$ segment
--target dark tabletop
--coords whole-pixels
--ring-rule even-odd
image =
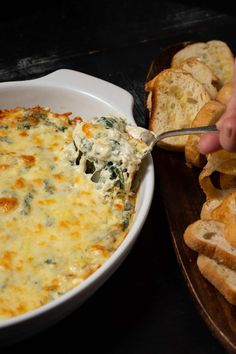
[[[32,2],[28,6],[21,2],[5,3],[6,11],[1,11],[0,34],[0,82],[36,78],[60,68],[66,68],[80,71],[107,80],[129,91],[134,97],[134,117],[139,125],[146,126],[144,99],[144,83],[150,63],[164,47],[186,40],[203,40],[220,39],[226,41],[236,53],[236,14],[233,8],[204,1],[149,1],[101,0],[95,2],[64,0],[53,3],[49,1]],[[1,348],[1,353],[13,352],[71,353],[148,354],[156,353],[165,354],[222,354],[226,351],[213,336],[196,308],[182,274],[175,255],[162,201],[157,172],[155,196],[146,222],[134,247],[122,265],[102,287],[81,307],[59,323],[45,331],[10,347]]]

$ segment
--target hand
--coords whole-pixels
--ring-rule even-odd
[[[206,154],[216,151],[220,149],[224,149],[224,150],[232,152],[236,152],[236,58],[235,60],[234,67],[233,88],[233,92],[230,100],[226,108],[226,110],[217,123],[218,132],[214,133],[207,133],[201,136],[198,146],[199,153]]]

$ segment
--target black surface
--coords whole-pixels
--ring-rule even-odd
[[[138,124],[145,127],[144,84],[148,68],[153,58],[165,47],[180,41],[220,39],[224,40],[236,51],[236,37],[235,33],[236,15],[233,7],[225,6],[209,2],[185,1],[107,1],[103,0],[95,2],[66,0],[54,2],[32,2],[30,6],[21,2],[5,4],[6,12],[1,11],[0,34],[0,82],[34,78],[42,76],[59,68],[66,68],[81,71],[104,79],[122,87],[131,93],[135,99],[134,115]],[[135,354],[158,353],[221,354],[226,352],[212,335],[195,307],[177,262],[167,224],[158,183],[158,171],[156,171],[156,191],[151,210],[138,240],[131,252],[123,264],[98,292],[93,296],[78,310],[61,322],[40,334],[7,348],[1,348],[1,353],[30,352],[86,353]]]

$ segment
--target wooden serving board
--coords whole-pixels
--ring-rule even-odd
[[[178,261],[190,291],[201,314],[213,334],[221,343],[229,353],[236,353],[236,307],[229,304],[224,298],[200,273],[196,264],[197,254],[185,245],[183,238],[184,231],[189,224],[199,219],[201,207],[205,200],[205,196],[201,190],[198,179],[200,169],[187,167],[184,156],[184,153],[167,151],[156,147],[153,152],[153,156],[159,188],[161,193],[174,246]],[[167,48],[160,53],[158,57],[154,59],[149,69],[146,81],[150,80],[163,70],[170,67],[171,59],[174,54],[190,42],[183,42]]]

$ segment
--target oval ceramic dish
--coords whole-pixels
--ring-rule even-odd
[[[38,105],[48,107],[54,112],[60,113],[71,112],[75,115],[80,115],[85,119],[94,116],[107,115],[111,114],[119,116],[125,116],[131,124],[135,123],[132,112],[133,104],[133,97],[126,91],[114,85],[100,79],[75,71],[61,69],[41,78],[27,81],[0,83],[0,109],[4,109],[15,108],[16,106],[31,107]],[[126,257],[134,243],[143,225],[148,213],[151,203],[154,187],[154,172],[151,154],[145,160],[145,172],[140,185],[136,206],[135,218],[130,230],[124,241],[108,260],[94,273],[90,276],[78,286],[64,294],[57,299],[41,307],[22,315],[6,320],[0,322],[0,344],[19,340],[45,329],[66,316],[79,306],[101,286],[117,268]]]

